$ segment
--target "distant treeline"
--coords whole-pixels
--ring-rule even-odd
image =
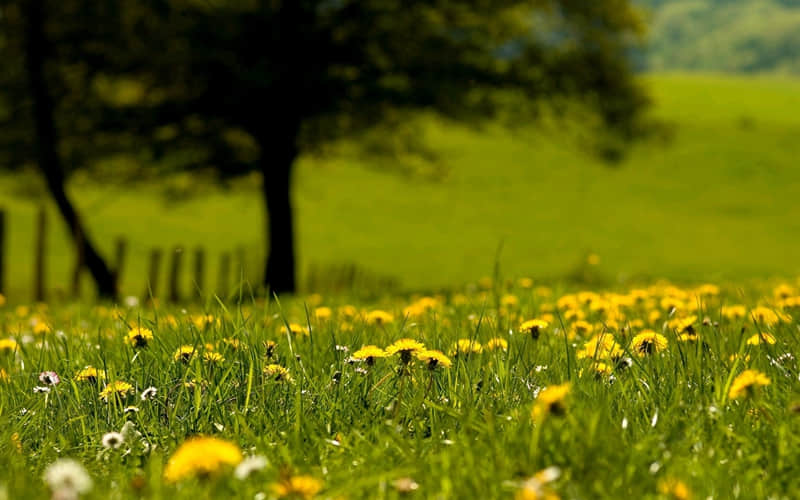
[[[800,0],[635,0],[648,10],[650,30],[648,51],[639,58],[642,69],[742,72],[775,72],[800,74]]]

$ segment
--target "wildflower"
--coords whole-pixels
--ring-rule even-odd
[[[288,326],[288,331],[286,326],[284,325],[279,328],[279,333],[282,334],[287,331],[293,335],[297,336],[301,336],[308,335],[310,333],[307,328],[303,326],[298,323],[290,323]]]
[[[750,314],[754,321],[760,324],[768,325],[772,325],[778,322],[783,319],[773,310],[766,307],[760,306],[751,310]]]
[[[466,355],[473,354],[480,354],[482,351],[482,346],[477,340],[467,339],[460,339],[453,345],[453,355],[457,356],[462,354]]]
[[[222,339],[222,341],[226,346],[233,350],[238,350],[242,348],[243,346],[240,340],[235,338],[226,338]]]
[[[250,476],[253,473],[264,469],[268,464],[267,459],[263,456],[259,455],[255,455],[243,459],[235,468],[234,475],[237,479],[243,480]]]
[[[135,327],[128,332],[126,338],[127,342],[135,348],[142,348],[147,346],[148,342],[154,338],[152,331],[146,328],[139,327]]]
[[[631,342],[630,349],[637,355],[642,357],[661,352],[667,348],[668,343],[667,338],[651,330],[644,330],[634,337]]]
[[[99,378],[104,378],[104,374],[98,371],[95,367],[91,366],[87,366],[79,371],[74,376],[75,380],[80,381],[86,381],[92,383],[96,383]]]
[[[548,467],[527,479],[521,484],[520,488],[515,496],[515,500],[558,500],[559,498],[547,485],[551,482],[555,481],[560,476],[561,472],[558,467]]]
[[[574,322],[571,326],[571,336],[586,336],[592,333],[594,329],[592,324],[584,320],[579,320]]]
[[[729,399],[735,399],[754,396],[759,386],[767,386],[771,384],[771,380],[764,374],[756,370],[749,369],[744,371],[733,380],[728,395]]]
[[[157,394],[157,390],[158,391],[156,387],[151,386],[143,390],[140,396],[141,401],[151,400],[155,398]]]
[[[189,363],[194,356],[196,351],[195,347],[191,345],[183,345],[178,348],[173,355],[174,361],[178,362]]]
[[[50,387],[42,386],[36,386],[32,389],[34,393],[47,393],[51,392],[51,388]]]
[[[611,358],[616,359],[622,356],[624,352],[611,334],[604,333],[593,336],[589,341],[584,344],[584,347],[576,352],[576,357],[579,359],[589,358],[594,359],[607,359]]]
[[[399,354],[403,364],[408,364],[411,360],[412,354],[418,351],[424,350],[425,348],[424,344],[412,339],[404,338],[396,341],[385,349],[388,355],[392,355]]]
[[[12,353],[16,351],[18,347],[18,345],[16,341],[10,338],[0,339],[0,354]]]
[[[113,397],[116,398],[123,398],[133,391],[133,386],[127,382],[121,381],[114,381],[106,386],[100,393],[100,399],[107,402]]]
[[[216,474],[226,466],[235,466],[242,462],[243,458],[240,448],[236,444],[212,437],[197,437],[185,441],[171,456],[164,470],[164,479],[169,482],[175,482],[193,476],[204,478]]]
[[[366,361],[367,365],[372,366],[376,358],[384,358],[390,355],[387,352],[380,348],[374,345],[367,345],[358,350],[353,353],[352,358]]]
[[[522,323],[519,328],[520,332],[526,333],[531,335],[534,340],[539,338],[540,332],[544,330],[550,325],[547,321],[540,319],[532,319]]]
[[[292,378],[290,374],[288,369],[280,365],[276,364],[270,364],[265,366],[263,370],[264,375],[268,378],[277,381],[281,381],[292,382]]]
[[[381,326],[387,324],[394,322],[394,316],[386,311],[380,310],[374,310],[366,313],[366,321],[368,324]]]
[[[416,352],[416,357],[427,364],[429,369],[433,370],[439,366],[447,368],[452,366],[451,360],[441,352],[437,350],[424,350]]]
[[[263,343],[264,346],[266,351],[264,355],[268,358],[272,357],[277,346],[276,342],[269,340]]]
[[[540,392],[537,397],[532,412],[532,418],[536,421],[550,414],[557,416],[563,415],[566,411],[565,400],[569,393],[571,385],[569,382],[548,387]]]
[[[684,482],[674,478],[667,478],[658,482],[658,489],[661,494],[669,497],[675,500],[688,500],[692,498],[691,492]]]
[[[402,477],[393,481],[392,485],[395,490],[402,494],[406,494],[415,491],[419,488],[419,484],[411,477]]]
[[[40,382],[46,386],[54,386],[60,383],[60,378],[56,372],[50,371],[41,372],[38,378]]]
[[[679,333],[689,333],[691,334],[695,332],[694,325],[697,320],[697,315],[693,315],[683,318],[677,318],[670,321],[668,325],[671,328],[675,330]]]
[[[753,345],[768,344],[773,345],[776,343],[776,339],[772,334],[764,332],[760,333],[752,336],[746,341],[747,345]]]
[[[746,316],[747,310],[744,305],[734,305],[722,307],[721,312],[722,316],[729,320],[736,320],[744,318]]]
[[[44,473],[44,480],[53,492],[53,498],[76,498],[81,494],[89,492],[92,488],[92,480],[84,467],[78,462],[72,459],[60,459],[50,464],[46,469]]]
[[[591,364],[590,369],[597,379],[602,379],[611,375],[613,371],[612,366],[608,364],[603,362],[598,361]],[[582,375],[582,371],[581,373],[578,375]]]
[[[16,453],[21,454],[23,451],[23,447],[21,438],[18,432],[13,432],[10,438],[11,444]]]
[[[225,359],[220,353],[216,352],[203,352],[203,360],[209,363],[214,364],[221,363],[225,361]]]
[[[124,442],[124,438],[122,434],[117,432],[110,432],[103,435],[102,440],[102,444],[104,448],[109,449],[118,449]]]
[[[273,493],[280,498],[296,498],[306,500],[314,498],[323,486],[322,481],[311,476],[305,475],[292,476],[282,479],[278,482],[272,484]]]
[[[516,308],[519,304],[519,300],[516,296],[511,294],[507,294],[502,297],[500,302],[502,307],[509,308]]]
[[[508,343],[505,339],[501,338],[493,338],[488,341],[485,346],[487,350],[493,351],[497,350],[508,351]]]
[[[322,306],[324,307],[317,307],[314,311],[314,315],[318,321],[326,321],[332,316],[332,312],[331,308]]]

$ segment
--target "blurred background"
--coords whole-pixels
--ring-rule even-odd
[[[97,295],[153,296],[185,300],[208,293],[237,294],[244,279],[245,289],[326,293],[354,289],[360,293],[439,290],[488,276],[598,285],[662,278],[683,282],[746,280],[798,276],[800,170],[800,0],[650,0],[461,2],[188,0],[90,2],[79,0],[3,0],[0,6],[0,202],[3,242],[0,290],[11,301]]]

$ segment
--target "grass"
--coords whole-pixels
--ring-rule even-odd
[[[674,125],[674,138],[669,144],[643,144],[634,149],[623,164],[611,169],[577,150],[574,143],[555,132],[509,132],[490,127],[482,132],[427,123],[428,138],[444,159],[449,175],[437,182],[393,174],[378,164],[365,165],[355,157],[303,158],[298,165],[295,190],[300,270],[304,276],[311,266],[353,262],[377,274],[396,277],[405,289],[437,289],[492,274],[498,250],[501,273],[551,279],[564,278],[592,251],[601,257],[600,272],[614,281],[661,276],[684,282],[704,280],[734,281],[796,275],[800,266],[794,254],[800,232],[795,200],[800,196],[800,178],[796,174],[800,117],[788,111],[800,106],[800,81],[786,78],[664,74],[645,77],[656,102],[654,113]],[[150,247],[204,246],[213,260],[206,282],[213,284],[218,253],[242,246],[246,254],[245,277],[257,283],[263,263],[262,206],[253,179],[226,193],[184,179],[183,191],[200,193],[186,202],[170,202],[159,186],[131,189],[77,181],[70,188],[104,254],[111,255],[115,236],[126,235],[130,250],[121,281],[124,293],[139,295],[146,289],[146,267]],[[20,182],[6,182],[0,201],[8,213],[7,294],[12,301],[30,298],[34,215],[38,202],[13,194]],[[48,284],[51,289],[68,288],[73,256],[61,223],[53,214],[48,235]],[[184,292],[192,289],[190,273],[185,273]]]
[[[300,491],[299,483],[318,487],[318,498],[735,498],[793,498],[800,494],[796,465],[799,461],[797,284],[791,281],[776,289],[679,288],[662,284],[639,290],[557,290],[522,283],[510,285],[485,283],[435,298],[389,296],[375,303],[334,296],[182,309],[159,306],[39,306],[0,309],[4,339],[0,360],[5,373],[0,392],[0,494],[5,498],[47,498],[49,487],[39,479],[56,460],[71,457],[87,469],[95,488],[81,498],[313,498],[313,488]],[[368,362],[352,360],[364,344],[386,347],[406,336],[444,353],[453,364],[432,369],[413,355],[405,366],[398,354]],[[174,459],[183,442],[198,434],[221,439],[243,455],[264,457],[266,465],[245,479],[235,479],[232,468],[212,461],[222,445],[212,443]],[[736,392],[738,378],[748,368],[768,377],[768,385]],[[98,395],[112,380],[130,383],[131,391],[103,401]],[[45,392],[33,392],[43,371],[56,371],[62,380]],[[523,320],[537,317],[549,323],[534,335],[521,327]],[[107,432],[126,430],[120,448],[106,448]],[[81,381],[76,372],[92,364],[104,377]],[[130,329],[151,329],[153,337],[131,343]],[[643,333],[655,342],[650,349],[636,338]],[[63,486],[52,498],[75,498]],[[158,390],[152,399],[139,397],[149,386]],[[490,348],[492,338],[504,340],[507,348]],[[611,342],[601,349],[586,349],[593,342]],[[282,491],[294,478],[295,496]],[[564,397],[552,393],[561,384],[567,384]],[[281,377],[272,364],[286,369],[290,378]],[[183,358],[175,352],[187,345]]]

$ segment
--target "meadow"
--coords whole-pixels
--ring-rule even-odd
[[[1,498],[297,498],[546,498],[796,498],[799,494],[800,409],[797,320],[800,282],[784,282],[773,288],[727,289],[710,284],[688,288],[662,284],[613,292],[553,289],[524,279],[509,283],[482,282],[439,296],[388,297],[375,303],[317,295],[282,301],[246,300],[236,305],[181,309],[153,304],[5,307],[2,311],[0,405]]]
[[[389,165],[366,162],[352,155],[301,158],[296,175],[295,197],[301,282],[312,267],[354,262],[375,274],[396,278],[403,290],[442,289],[493,274],[496,260],[507,276],[529,276],[559,281],[572,274],[590,252],[600,256],[599,269],[610,282],[664,277],[681,282],[734,281],[798,275],[800,267],[794,253],[800,229],[796,200],[800,195],[800,176],[797,172],[800,115],[788,111],[800,108],[800,82],[790,78],[660,74],[646,77],[654,98],[653,114],[671,124],[673,138],[669,142],[651,141],[638,145],[621,164],[610,168],[576,147],[576,142],[557,129],[507,131],[493,126],[479,132],[430,122],[423,124],[447,171],[444,177],[397,175]],[[179,178],[166,186],[113,184],[109,185],[74,178],[69,188],[102,251],[111,256],[116,235],[128,237],[129,254],[122,278],[122,293],[140,295],[145,289],[149,248],[204,245],[212,259],[208,282],[216,276],[216,255],[242,245],[247,255],[245,278],[257,283],[263,263],[263,215],[256,180],[245,179],[227,191]],[[0,183],[0,202],[8,214],[6,294],[10,300],[29,301],[32,278],[35,213],[43,198],[29,176]],[[53,210],[48,238],[48,281],[50,289],[67,289],[74,259],[67,235]],[[183,290],[194,290],[187,272]]]
[[[67,238],[52,212],[47,264],[50,301],[31,303],[32,229],[42,190],[31,176],[4,177],[0,196],[8,221],[5,289],[0,301],[0,498],[102,499],[223,498],[281,499],[445,498],[583,499],[798,498],[800,489],[796,468],[800,460],[800,264],[795,257],[800,225],[796,204],[800,189],[796,166],[800,120],[800,82],[782,77],[647,76],[656,103],[653,114],[671,124],[671,139],[638,144],[621,164],[610,168],[576,147],[575,137],[556,128],[466,130],[430,120],[419,123],[442,158],[441,171],[399,175],[391,164],[372,164],[346,151],[324,158],[305,156],[298,166],[295,190],[303,290],[298,297],[254,298],[248,285],[258,281],[263,253],[261,206],[254,178],[238,181],[227,191],[179,177],[166,184],[101,184],[91,179],[73,178],[69,188],[101,248],[110,256],[114,237],[125,235],[130,245],[119,304],[63,300],[74,258]],[[162,289],[144,299],[147,253],[154,244],[168,250],[178,243],[188,249],[202,244],[212,256],[242,245],[248,260],[232,293],[193,303],[167,304]],[[314,290],[305,278],[312,267],[350,262],[400,283],[396,289]]]

